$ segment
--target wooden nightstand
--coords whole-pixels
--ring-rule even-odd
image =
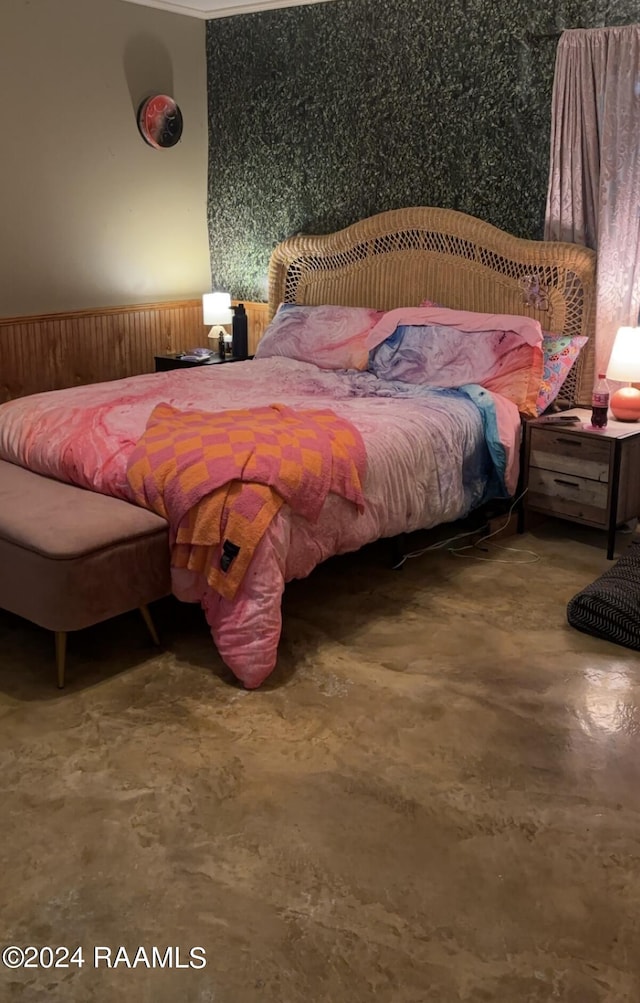
[[[640,515],[640,423],[625,423],[610,419],[606,429],[597,431],[590,428],[590,410],[577,408],[562,414],[580,416],[580,423],[572,426],[553,425],[540,419],[528,421],[525,427],[524,469],[523,487],[528,489],[523,499],[525,520],[528,511],[546,514],[607,531],[607,557],[611,560],[614,556],[616,527],[627,520]]]
[[[223,360],[217,355],[212,356],[201,361],[195,361],[183,359],[179,354],[169,354],[171,355],[154,356],[155,368],[155,372],[163,372],[176,369],[189,368],[199,368],[205,366],[235,362],[244,361],[242,360],[227,356]]]

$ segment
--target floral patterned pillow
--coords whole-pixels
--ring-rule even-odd
[[[541,384],[536,404],[539,415],[543,413],[556,398],[569,372],[577,359],[582,348],[588,340],[586,336],[567,336],[551,334],[543,332],[543,372]]]

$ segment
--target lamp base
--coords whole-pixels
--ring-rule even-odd
[[[207,336],[209,340],[217,343],[219,338],[222,335],[224,338],[228,334],[225,328],[221,325],[215,325],[210,328]]]
[[[212,350],[220,355],[221,359],[232,355],[232,338],[230,333],[221,325],[213,325],[207,336],[212,346]]]
[[[613,415],[617,420],[621,421],[634,422],[640,420],[640,390],[630,385],[626,387],[621,388],[613,394],[610,403],[610,408]]]

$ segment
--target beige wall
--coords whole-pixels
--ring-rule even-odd
[[[198,296],[210,286],[206,215],[207,183],[207,138],[205,22],[115,0],[0,0],[0,91],[5,103],[0,151],[0,317]],[[141,100],[151,92],[169,93],[176,98],[184,117],[183,140],[171,150],[157,151],[146,145],[138,133],[135,112]]]

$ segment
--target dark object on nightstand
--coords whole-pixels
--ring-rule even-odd
[[[203,361],[194,361],[183,358],[182,354],[169,354],[171,355],[154,356],[155,372],[163,372],[176,369],[189,368],[199,368],[212,365],[229,363],[243,361],[232,356],[227,356],[221,359],[217,354],[204,359]]]
[[[574,409],[564,416],[576,415],[580,420],[576,425],[550,423],[537,419],[526,422],[523,479],[526,492],[523,501],[523,519],[520,528],[524,530],[527,512],[538,512],[607,531],[607,558],[614,559],[616,526],[640,515],[640,427],[610,420],[605,429],[591,429],[590,410]]]
[[[540,424],[549,425],[553,425],[561,427],[568,427],[582,424],[580,416],[574,414],[568,415],[558,413],[542,416],[536,420]]]
[[[243,304],[239,303],[234,309],[234,314],[232,324],[232,353],[234,357],[242,360],[247,358],[248,352],[248,324],[246,312]]]
[[[605,374],[599,374],[597,382],[593,390],[592,399],[591,423],[594,428],[601,429],[607,427],[610,398],[610,393]]]

